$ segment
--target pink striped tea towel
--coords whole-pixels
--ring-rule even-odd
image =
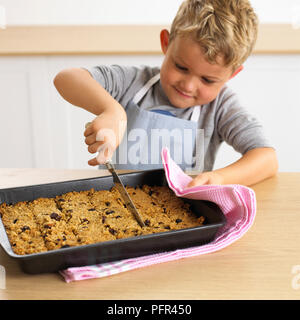
[[[168,149],[164,148],[162,151],[162,158],[167,181],[170,188],[174,191],[177,196],[186,198],[211,201],[217,204],[226,216],[227,221],[225,225],[219,229],[218,233],[213,241],[205,245],[192,247],[178,250],[122,260],[89,266],[77,267],[73,267],[60,271],[66,282],[103,277],[151,265],[214,252],[226,247],[242,237],[249,229],[253,223],[256,212],[256,199],[254,191],[247,187],[239,185],[205,185],[184,189],[187,184],[193,179],[184,173],[181,169],[170,157]]]

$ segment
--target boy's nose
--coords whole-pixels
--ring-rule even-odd
[[[180,84],[180,90],[186,94],[191,95],[193,95],[195,91],[195,84],[193,80],[191,79],[187,79],[183,80]]]

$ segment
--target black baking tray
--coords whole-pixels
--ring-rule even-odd
[[[27,273],[34,274],[39,273],[54,272],[71,267],[98,264],[118,260],[146,255],[205,244],[211,242],[215,237],[217,232],[226,222],[226,218],[220,209],[215,203],[199,200],[194,200],[182,198],[185,202],[190,203],[192,211],[199,216],[205,216],[205,222],[203,226],[152,234],[85,245],[65,248],[39,253],[23,255],[19,255],[14,253],[9,242],[4,226],[0,216],[0,243],[6,253],[13,259],[19,263],[22,270]],[[81,191],[93,189],[98,190],[109,190],[113,185],[113,180],[111,175],[103,177],[92,178],[53,183],[3,189],[0,190],[0,203],[12,204],[22,201],[30,201],[42,197],[54,197],[72,191]],[[163,169],[153,170],[119,174],[124,184],[132,187],[139,186],[144,184],[162,186],[168,186]]]

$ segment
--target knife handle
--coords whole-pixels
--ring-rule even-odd
[[[111,160],[107,160],[106,159],[105,164],[108,170],[112,173],[113,173],[115,169],[114,168]]]

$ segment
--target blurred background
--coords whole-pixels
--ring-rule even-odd
[[[69,104],[60,97],[53,85],[53,79],[60,70],[70,67],[86,67],[100,64],[151,65],[155,66],[161,64],[163,57],[160,53],[159,42],[159,30],[164,27],[169,27],[179,7],[181,0],[109,0],[0,0],[0,155],[0,168],[59,168],[80,169],[91,168],[86,163],[91,156],[86,149],[83,138],[84,124],[95,117],[91,114]],[[259,118],[264,125],[266,133],[276,148],[279,158],[279,171],[300,171],[300,144],[298,140],[300,131],[300,0],[250,0],[260,19],[259,38],[254,53],[245,64],[245,69],[235,78],[228,83],[238,94],[243,105]],[[219,152],[216,168],[224,166],[241,157],[230,147],[224,143]]]

